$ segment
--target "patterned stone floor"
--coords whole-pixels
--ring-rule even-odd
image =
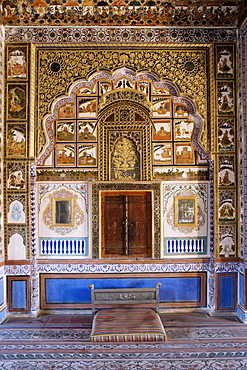
[[[10,319],[0,326],[0,370],[118,370],[181,370],[223,370],[247,369],[247,325],[240,323],[235,317],[209,317],[204,314],[160,314],[168,337],[167,342],[143,342],[99,343],[90,342],[91,322],[91,316],[73,315],[74,316],[51,315],[43,316],[37,319]]]

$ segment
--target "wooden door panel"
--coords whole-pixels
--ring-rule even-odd
[[[107,193],[108,192],[102,194],[102,257],[110,258],[127,256],[138,257],[152,257],[152,223],[151,192],[131,192]]]
[[[123,214],[124,210],[123,203],[123,196],[117,196],[105,196],[103,203],[104,221],[104,225],[102,225],[104,229],[104,247],[102,251],[103,257],[108,256],[115,256],[122,255],[124,246],[123,241]]]
[[[149,193],[140,194],[132,196],[129,196],[128,202],[129,208],[129,254],[135,256],[137,255],[143,257],[151,257],[150,253],[151,251],[151,242],[150,238],[151,232],[151,209],[150,205],[151,197],[150,199],[151,194]]]

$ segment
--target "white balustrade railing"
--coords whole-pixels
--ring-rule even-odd
[[[165,254],[188,254],[186,253],[193,254],[205,254],[206,252],[206,240],[208,240],[204,237],[200,238],[194,238],[188,239],[184,238],[178,239],[166,239],[166,247]]]
[[[39,240],[40,252],[40,256],[76,256],[85,255],[86,253],[86,243],[85,239],[74,238],[66,239],[44,238],[40,238]]]

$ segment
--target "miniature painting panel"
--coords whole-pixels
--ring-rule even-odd
[[[8,47],[7,50],[7,79],[10,80],[20,80],[27,79],[27,47],[21,47],[17,46],[19,47]]]
[[[75,130],[76,132],[76,122],[74,121],[57,121],[56,124],[56,137],[57,141],[75,141],[76,137]]]
[[[177,180],[181,181],[182,180],[186,181],[191,180],[208,180],[209,178],[209,171],[207,167],[188,167],[190,168],[184,167],[175,168],[169,167],[154,167],[154,173],[153,175],[155,180],[165,180],[169,181],[173,180]]]
[[[175,163],[178,164],[195,164],[194,151],[190,144],[177,144],[179,143],[175,144],[174,150],[175,154],[174,153],[175,159]]]
[[[184,226],[197,226],[197,197],[195,196],[175,196],[174,199],[175,205],[174,203],[175,208],[174,217],[174,225],[175,227]]]
[[[56,147],[56,165],[59,166],[71,166],[71,167],[75,166],[76,157],[75,152],[75,144],[57,144]]]
[[[53,226],[74,226],[74,199],[72,198],[53,198],[52,201],[52,207],[53,213],[52,217],[53,221]]]
[[[234,121],[232,120],[219,120],[218,131],[218,150],[221,151],[233,151],[234,149],[234,128],[233,130],[234,125]]]
[[[163,165],[172,164],[172,144],[168,143],[165,143],[161,144],[153,145],[153,160],[154,165]]]
[[[141,82],[137,82],[137,89],[142,92],[146,94],[149,94],[149,82],[147,81],[139,81]]]
[[[216,47],[217,59],[217,77],[220,78],[233,78],[234,76],[234,66],[233,62],[234,58],[233,59],[234,51],[233,46],[225,46],[227,45],[221,46],[217,45]]]
[[[174,116],[177,118],[184,118],[189,116],[188,111],[188,109],[185,104],[180,103],[176,103],[175,105],[174,103]]]
[[[233,157],[229,157],[226,156],[218,158],[220,162],[219,165],[218,177],[219,181],[219,186],[233,186],[235,183],[235,178],[234,165],[233,161],[234,161]]]
[[[14,168],[10,170],[8,176],[8,189],[11,190],[24,190],[25,188],[25,180],[23,172],[23,170],[18,168]]]
[[[96,167],[97,163],[97,159],[96,144],[91,144],[93,145],[79,145],[78,148],[78,166],[87,167]]]
[[[26,156],[26,125],[24,124],[8,124],[7,129],[7,142],[6,149],[7,153],[6,153],[8,157],[22,157],[22,158]]]
[[[88,117],[91,118],[95,118],[97,114],[97,105],[96,98],[90,97],[82,97],[78,98],[78,117],[80,118],[84,118]]]
[[[86,142],[91,141],[96,141],[95,122],[85,121],[79,121],[78,126],[78,141]]]
[[[190,140],[194,125],[194,122],[189,120],[175,120],[174,123],[174,136],[175,140],[181,140],[179,141],[186,140]]]
[[[27,87],[26,83],[21,85],[8,85],[8,91],[7,95],[8,103],[7,108],[8,106],[8,119],[19,120],[23,120],[27,118],[26,99],[27,91]]]
[[[234,110],[234,105],[233,86],[233,82],[218,82],[218,114],[233,114]]]
[[[156,141],[167,141],[172,139],[171,134],[171,120],[158,120],[160,121],[155,120],[154,123],[155,128],[155,132],[153,134],[153,140]]]
[[[170,117],[171,115],[171,101],[170,97],[160,96],[158,97],[152,97],[153,111],[153,117]]]
[[[110,81],[104,80],[106,81],[100,81],[99,84],[99,91],[100,95],[102,95],[107,93],[111,91],[112,89],[112,85]]]
[[[75,103],[68,103],[61,106],[58,111],[58,118],[61,119],[65,119],[67,118],[72,119],[76,117],[76,114]]]
[[[219,211],[218,209],[219,215],[219,221],[235,221],[236,210],[235,207],[235,194],[234,190],[230,192],[225,190],[219,192]]]

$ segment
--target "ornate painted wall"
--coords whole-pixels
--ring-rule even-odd
[[[139,4],[127,10],[127,6],[109,4],[96,10],[94,5],[63,6],[46,4],[42,9],[34,2],[24,2],[15,13],[10,4],[2,8],[5,27],[5,147],[4,168],[5,256],[4,273],[8,279],[8,312],[31,312],[35,314],[39,309],[74,308],[90,308],[90,300],[87,284],[93,281],[98,286],[150,286],[157,278],[164,282],[161,292],[161,306],[192,309],[235,311],[239,301],[244,307],[243,242],[243,230],[239,226],[238,161],[238,110],[236,89],[239,78],[236,74],[236,7],[224,8],[224,4],[201,7],[200,17],[188,17],[189,8],[184,12],[180,3],[168,10],[164,6]],[[148,259],[124,255],[117,259],[104,257],[102,242],[104,237],[103,196],[119,193],[125,198],[141,191],[150,194],[152,207],[151,227],[152,231],[151,254]],[[74,22],[81,26],[54,27],[65,22],[65,13],[68,25]],[[66,299],[59,292],[64,285],[69,293]],[[13,301],[17,286],[21,286],[19,296]],[[187,28],[180,27],[182,12]],[[237,296],[238,277],[241,289],[241,297]],[[100,27],[85,27],[95,21]],[[243,72],[246,63],[240,51]],[[191,289],[184,291],[184,285],[188,282]],[[241,41],[243,46],[245,32],[243,27]],[[173,26],[166,29],[160,24]],[[107,21],[114,27],[106,27]],[[127,21],[133,25],[125,27]],[[11,22],[19,24],[14,28]],[[137,23],[144,28],[136,28]],[[205,28],[192,28],[199,25]]]

